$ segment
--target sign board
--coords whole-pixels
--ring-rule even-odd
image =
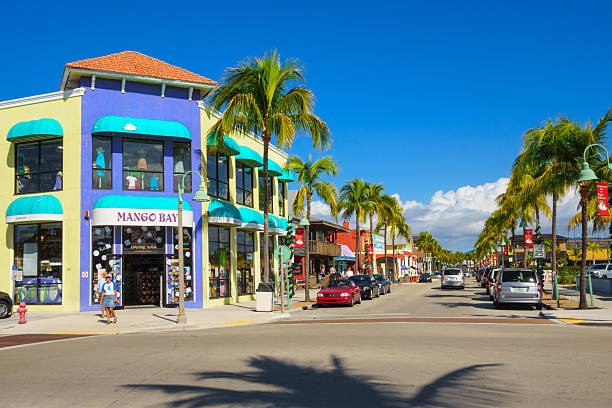
[[[280,256],[282,263],[284,263],[290,260],[291,256],[291,252],[287,246],[285,245],[279,245],[281,246],[277,246],[274,250],[274,255],[277,260]]]
[[[546,257],[545,250],[545,245],[543,244],[534,244],[533,249],[534,258],[537,259],[543,259]]]

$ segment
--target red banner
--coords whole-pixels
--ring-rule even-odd
[[[533,230],[531,229],[524,229],[524,241],[525,247],[533,247],[534,242],[533,237]]]
[[[608,206],[608,182],[597,182],[597,197],[598,203],[597,208],[600,216],[609,216],[610,214]]]
[[[305,230],[302,228],[297,228],[295,231],[294,247],[297,248],[304,248],[305,246],[305,239],[304,234],[305,236]]]
[[[503,247],[503,252],[506,257],[508,254],[508,247],[509,246],[505,245]]]

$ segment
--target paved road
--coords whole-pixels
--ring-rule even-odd
[[[321,324],[317,322],[300,323],[301,317],[322,313],[357,313],[360,307],[327,309],[302,312],[291,319],[295,324],[274,324],[192,332],[105,336],[41,344],[21,348],[0,350],[0,362],[12,375],[5,375],[0,386],[3,407],[59,407],[74,406],[107,407],[173,406],[186,407],[214,406],[279,407],[484,407],[496,406],[607,407],[612,398],[609,376],[611,329],[553,324],[449,324],[442,319],[434,323],[399,323],[386,321],[396,313],[413,313],[423,318],[429,315],[481,318],[488,310],[469,305],[450,307],[438,304],[449,298],[427,297],[440,292],[427,285],[405,286],[389,295],[361,306],[361,313],[370,317],[383,313],[378,322]],[[478,301],[453,296],[470,296],[471,291],[447,293],[450,299],[462,304]],[[531,317],[536,311],[512,309],[511,313]]]

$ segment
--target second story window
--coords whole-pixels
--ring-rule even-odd
[[[175,142],[173,148],[174,183],[173,184],[174,192],[178,192],[178,188],[183,179],[184,174],[192,170],[191,163],[191,147],[190,143],[179,142]],[[185,177],[185,192],[192,192],[192,175],[191,173]]]
[[[159,141],[150,141],[126,139],[123,143],[123,190],[164,191],[163,168],[163,142]]]
[[[268,178],[268,213],[273,213],[273,179],[270,175]],[[264,180],[262,176],[261,177],[262,172],[260,172],[259,183],[259,210],[264,212]]]
[[[285,184],[287,184],[283,181],[278,181],[278,197],[279,213],[282,217],[286,215],[285,210]]]
[[[207,156],[207,167],[208,189],[208,195],[222,199],[229,200],[229,190],[228,186],[229,176],[229,161],[227,156],[217,152],[218,153],[209,153]]]
[[[17,144],[15,150],[16,154],[15,167],[15,194],[23,194],[36,193],[54,191],[63,189],[63,145],[61,139],[54,139],[34,142]]]
[[[92,189],[107,190],[112,189],[112,139],[109,137],[94,136],[92,140]]]
[[[253,169],[250,167],[240,162],[236,162],[236,200],[238,204],[241,204],[246,206],[253,207]]]

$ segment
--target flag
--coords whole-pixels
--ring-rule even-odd
[[[531,229],[524,229],[524,239],[525,247],[532,247],[534,243],[533,238],[533,230]]]
[[[295,231],[295,236],[294,247],[297,248],[304,248],[305,246],[305,239],[304,234],[305,236],[305,230],[302,228],[297,228]]]
[[[597,208],[600,216],[610,216],[608,205],[608,182],[597,182],[597,197],[598,203]]]

